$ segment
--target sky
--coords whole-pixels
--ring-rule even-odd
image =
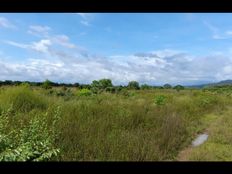
[[[0,13],[0,80],[41,81],[48,79],[55,82],[66,83],[90,83],[94,80],[98,80],[104,78],[110,78],[114,85],[126,85],[130,81],[137,81],[141,84],[160,85],[167,83],[174,85],[180,84],[185,85],[194,85],[211,82],[215,82],[232,78],[232,13]]]

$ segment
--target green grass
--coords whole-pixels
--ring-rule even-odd
[[[9,123],[7,128],[3,132],[17,131],[30,124],[30,122],[36,118],[41,119],[40,123],[46,122],[47,128],[52,127],[56,108],[60,106],[60,121],[56,124],[54,129],[60,131],[56,138],[50,142],[49,148],[61,150],[59,155],[49,158],[50,160],[73,161],[142,161],[165,160],[175,160],[179,152],[190,144],[194,137],[200,132],[213,125],[212,123],[219,121],[217,116],[228,109],[226,108],[232,105],[231,97],[224,93],[215,93],[214,91],[188,90],[188,89],[179,91],[168,89],[132,90],[123,90],[114,94],[104,92],[100,94],[86,95],[76,95],[79,91],[75,89],[69,90],[64,90],[57,88],[47,90],[38,88],[22,87],[5,87],[0,89],[0,108],[2,112],[11,106],[13,111],[9,116]],[[221,122],[214,126],[208,142],[203,145],[190,159],[204,160],[207,156],[201,155],[209,149],[217,148],[220,142],[223,147],[216,152],[222,154],[231,149],[230,143],[223,143],[225,139],[231,142],[230,131],[230,117],[222,117]],[[216,158],[218,155],[208,157],[219,161],[222,158],[229,159],[229,153],[220,158]],[[49,139],[49,136],[45,132],[49,129],[45,129],[40,140]],[[30,136],[35,136],[39,133],[39,129]],[[214,135],[220,138],[213,138]],[[223,133],[223,137],[218,136]]]
[[[222,114],[218,115],[213,118],[214,120],[208,129],[209,137],[208,141],[204,144],[198,147],[193,149],[188,158],[190,160],[205,161],[231,161],[232,159],[232,108],[228,108],[230,109]]]

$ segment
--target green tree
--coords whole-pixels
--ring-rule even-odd
[[[173,89],[176,89],[177,91],[184,90],[184,86],[180,85],[176,85]]]
[[[163,87],[165,88],[163,89],[171,89],[173,87],[169,84],[165,84]]]
[[[131,81],[129,82],[127,87],[130,89],[136,89],[136,90],[140,89],[139,84],[137,81]]]
[[[51,89],[52,87],[52,82],[47,79],[47,80],[44,81],[42,85],[43,88],[46,89]]]
[[[109,79],[102,79],[98,81],[96,80],[94,80],[91,85],[91,90],[95,93],[101,92],[112,87],[113,87],[112,81]]]
[[[147,85],[148,84],[143,84],[142,86],[141,84],[141,89],[151,89],[151,86]]]

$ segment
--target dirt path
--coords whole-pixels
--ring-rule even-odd
[[[188,146],[179,152],[176,159],[178,161],[189,161],[189,159],[191,155],[193,150],[195,151],[195,148],[197,148],[202,144],[206,143],[210,137],[211,137],[215,136],[215,132],[213,131],[217,125],[221,125],[220,122],[220,121],[225,119],[225,117],[229,115],[232,111],[232,109],[230,106],[223,111],[219,113],[214,114],[214,113],[206,115],[204,118],[205,122],[206,125],[203,127],[207,128],[200,134],[199,134],[196,136],[194,141]],[[199,139],[199,135],[202,135],[201,139],[200,137]]]
[[[177,157],[177,161],[187,161],[189,156],[190,156],[192,150],[197,147],[206,142],[208,138],[208,131],[206,131],[203,133],[198,135],[194,140],[191,145],[188,146],[188,147],[181,151],[180,152]]]
[[[190,154],[191,154],[192,148],[193,147],[187,147],[187,148],[181,151],[177,157],[177,161],[187,161]]]

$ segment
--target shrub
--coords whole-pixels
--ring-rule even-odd
[[[136,89],[136,90],[140,89],[139,84],[137,81],[131,81],[129,82],[127,87],[130,89]]]
[[[107,92],[114,93],[116,92],[116,88],[114,87],[108,87],[104,90]]]
[[[169,84],[165,84],[163,87],[165,88],[163,89],[171,89],[173,87]]]
[[[151,86],[147,85],[148,84],[143,84],[142,86],[141,84],[141,89],[145,90],[146,89],[151,89]]]
[[[19,85],[27,88],[31,87],[30,86],[30,84],[25,82],[24,82]]]
[[[130,96],[130,92],[126,89],[122,89],[120,92],[120,94],[122,94],[124,96],[129,97]]]
[[[92,94],[91,90],[87,89],[83,89],[79,90],[77,95],[80,96],[90,96]]]
[[[113,86],[111,80],[109,79],[102,79],[98,81],[96,80],[94,80],[91,85],[91,89],[93,93],[100,93],[104,91],[110,91],[108,90],[112,89]]]
[[[184,86],[178,85],[177,85],[172,89],[176,89],[177,91],[184,90]]]
[[[163,95],[159,95],[155,97],[155,104],[159,106],[162,105],[164,105],[166,101],[166,97]]]
[[[29,123],[29,125],[25,126],[21,129],[16,130],[8,132],[9,120],[9,116],[12,115],[11,108],[6,111],[7,112],[2,112],[0,116],[0,161],[46,161],[50,159],[54,156],[57,156],[60,150],[54,146],[55,139],[57,138],[57,132],[55,127],[57,122],[60,118],[60,114],[59,107],[56,111],[53,117],[53,121],[52,121],[51,125],[48,125],[44,115],[40,114],[35,116]]]
[[[68,88],[66,86],[62,86],[62,91],[67,91]]]

